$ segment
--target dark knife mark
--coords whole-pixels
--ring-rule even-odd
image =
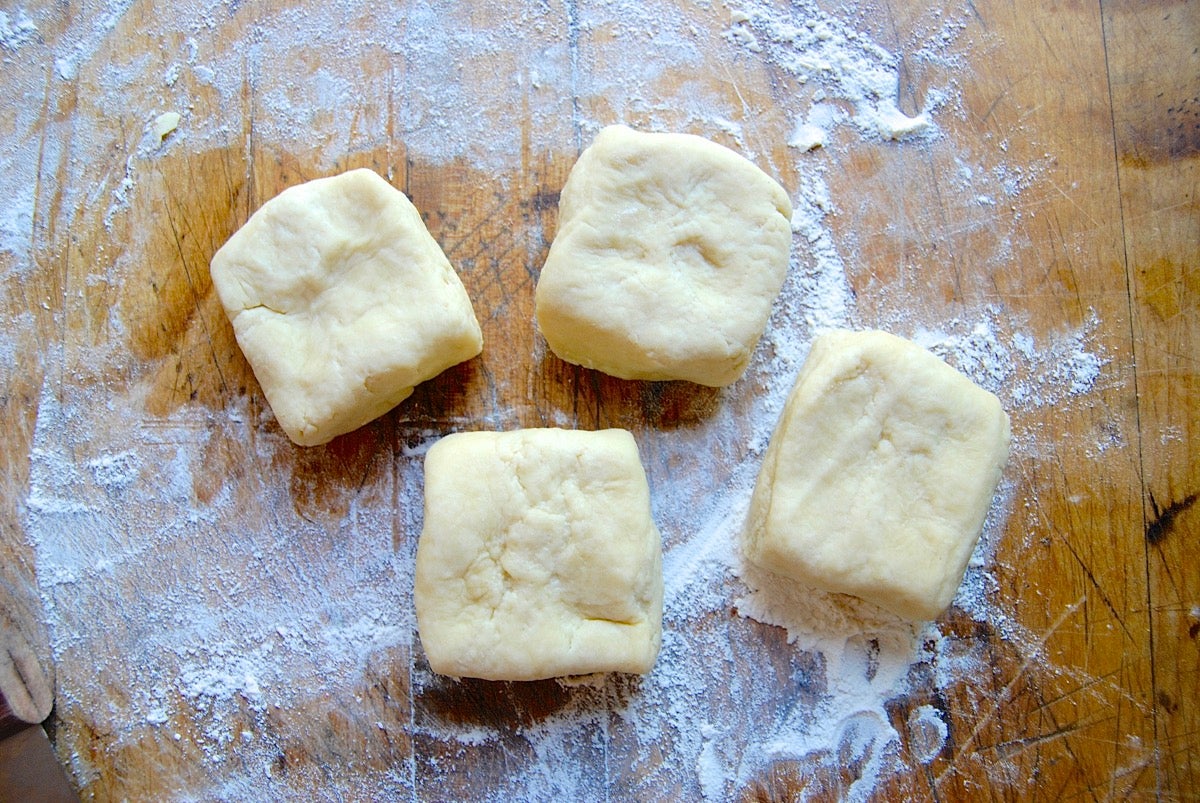
[[[530,199],[529,203],[535,211],[540,212],[549,209],[553,209],[558,206],[560,198],[560,191],[540,190],[534,193]]]
[[[1193,493],[1178,501],[1172,503],[1161,509],[1151,492],[1150,501],[1154,516],[1153,520],[1145,527],[1145,539],[1152,545],[1156,545],[1162,542],[1170,532],[1174,526],[1176,519],[1194,505],[1200,498],[1200,493]]]
[[[1159,691],[1157,695],[1157,703],[1169,714],[1174,714],[1178,711],[1179,705],[1166,691]]]

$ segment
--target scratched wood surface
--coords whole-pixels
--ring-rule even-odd
[[[290,507],[330,533],[352,505],[393,503],[398,456],[425,434],[493,420],[502,398],[508,426],[622,426],[636,431],[651,475],[704,503],[700,475],[716,482],[748,447],[735,436],[680,459],[659,436],[707,417],[718,403],[715,392],[684,385],[621,382],[564,364],[545,353],[532,326],[532,289],[555,224],[557,194],[585,137],[583,121],[672,124],[693,131],[696,121],[658,106],[616,108],[611,97],[586,91],[589,77],[623,69],[611,27],[577,25],[583,3],[551,4],[556,25],[530,25],[504,49],[480,55],[476,70],[447,69],[446,78],[485,93],[489,81],[547,57],[572,74],[577,93],[554,106],[535,81],[504,123],[521,147],[501,178],[464,158],[432,165],[409,153],[394,121],[422,98],[405,53],[368,48],[297,53],[282,65],[258,64],[247,54],[240,101],[232,108],[191,76],[189,126],[227,130],[222,146],[173,148],[144,163],[126,208],[113,216],[83,188],[116,186],[143,133],[143,115],[96,105],[105,64],[135,61],[157,81],[186,39],[150,35],[172,11],[136,1],[108,23],[92,57],[66,76],[54,63],[72,30],[92,30],[105,10],[82,4],[45,4],[35,40],[4,54],[5,101],[36,112],[32,129],[0,121],[0,142],[37,145],[34,215],[27,225],[28,254],[0,250],[0,311],[14,346],[14,365],[1,368],[0,596],[6,617],[50,658],[34,547],[27,531],[34,431],[47,406],[102,387],[117,395],[141,388],[146,426],[198,409],[208,430],[207,471],[191,491],[200,504],[225,492],[237,499],[240,526],[270,528],[275,515],[255,476],[273,470],[292,477]],[[913,711],[930,704],[945,716],[949,738],[931,760],[900,744],[906,771],[884,780],[878,794],[890,798],[1196,799],[1200,782],[1200,574],[1195,567],[1200,520],[1200,382],[1200,5],[1184,2],[1014,3],[974,0],[960,36],[973,42],[969,68],[955,79],[966,113],[938,119],[962,148],[1004,141],[1010,162],[1041,165],[1041,178],[1015,200],[1014,259],[997,270],[978,271],[972,260],[995,230],[978,220],[989,211],[936,202],[957,167],[952,149],[866,142],[829,164],[827,179],[840,198],[833,234],[856,247],[845,265],[862,326],[893,319],[897,304],[928,320],[951,319],[964,305],[993,303],[1019,310],[1040,336],[1087,325],[1105,366],[1085,404],[1014,410],[1014,430],[1038,441],[1040,454],[1009,466],[1016,492],[996,557],[994,594],[1041,643],[1041,661],[960,613],[947,613],[944,629],[987,652],[988,670],[943,690],[929,683],[894,701],[887,713],[901,735]],[[207,260],[252,211],[287,185],[357,165],[373,167],[410,196],[461,274],[485,329],[485,354],[423,385],[400,410],[319,450],[292,450],[268,466],[241,436],[275,427],[210,285]],[[554,683],[446,685],[412,705],[410,654],[368,664],[353,693],[268,713],[292,790],[319,797],[328,766],[345,766],[365,775],[410,766],[415,797],[467,799],[504,771],[493,753],[432,738],[419,727],[423,718],[530,726],[563,705],[572,692]],[[49,725],[85,797],[107,799],[229,795],[196,744],[198,722],[173,718],[174,740],[148,725],[116,745],[87,713],[97,700],[65,706]],[[746,111],[742,144],[791,191],[801,180],[785,141],[795,122],[771,101],[783,83],[769,68],[748,64],[691,64],[661,78],[664,90],[697,82]],[[349,129],[320,114],[306,124],[342,138],[314,137],[323,157],[255,130],[260,100],[326,59],[359,61],[365,90]],[[782,760],[735,792],[741,799],[843,798],[860,770],[851,756],[844,762]],[[677,795],[638,744],[613,743],[604,776],[613,799]],[[262,1],[221,7],[205,30],[205,48],[234,47],[294,4]],[[926,8],[905,0],[879,0],[861,20],[880,45],[902,54]],[[931,79],[925,62],[901,59],[900,106],[919,109]],[[700,36],[720,36],[729,26],[729,8],[678,2]],[[315,577],[338,548],[332,536],[294,547]],[[90,672],[87,654],[69,650],[55,672],[68,678]],[[113,655],[132,649],[141,632],[134,624],[107,637]],[[482,24],[521,14],[483,5],[468,13]],[[530,103],[560,110],[552,127],[531,118]],[[123,243],[146,242],[136,265],[121,263]],[[74,144],[75,121],[86,118],[97,134]],[[244,429],[223,422],[234,409],[249,411]],[[396,514],[396,550],[413,537]],[[88,445],[54,434],[87,461]],[[722,131],[695,130],[735,146]]]

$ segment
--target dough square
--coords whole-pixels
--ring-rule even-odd
[[[588,432],[546,428],[504,432],[473,432],[448,435],[429,448],[425,463],[425,518],[416,556],[414,599],[420,637],[432,671],[445,675],[500,680],[527,680],[605,672],[648,673],[660,647],[663,587],[660,536],[651,516],[648,486],[633,436],[623,430]]]
[[[744,373],[787,273],[791,240],[791,202],[783,188],[747,159],[720,145],[692,135],[636,132],[621,125],[604,128],[574,165],[560,196],[558,229],[538,281],[535,296],[537,323],[551,351],[564,360],[626,379],[661,380],[680,379],[715,387],[731,384]]]
[[[994,396],[920,346],[887,333],[835,331],[817,338],[792,390],[764,458],[753,495],[743,547],[750,562],[809,587],[858,596],[911,620],[934,619],[951,603],[978,537],[1007,459],[1010,434],[1008,417]]]
[[[291,187],[261,206],[213,257],[211,267],[212,282],[235,330],[236,337],[282,429],[297,445],[318,445],[373,420],[409,396],[416,385],[481,352],[482,335],[464,286],[407,197],[369,169],[359,169]]]

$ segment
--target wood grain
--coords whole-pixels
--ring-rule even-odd
[[[924,323],[965,320],[973,309],[1016,317],[1039,343],[1056,343],[1081,330],[1104,363],[1097,384],[1079,397],[1013,410],[1021,457],[1008,469],[1013,494],[996,549],[989,598],[1003,615],[985,623],[954,609],[939,623],[949,643],[986,660],[983,672],[945,685],[927,660],[887,708],[901,771],[882,779],[875,795],[889,799],[1194,799],[1200,783],[1200,582],[1197,561],[1200,307],[1200,7],[1190,2],[1012,3],[978,0],[936,16],[927,4],[890,0],[869,4],[855,22],[899,58],[899,103],[908,114],[926,107],[931,87],[954,85],[962,111],[938,113],[945,138],[928,144],[841,140],[801,161],[785,142],[795,124],[785,104],[813,88],[729,45],[730,8],[678,0],[665,4],[689,24],[698,59],[646,73],[638,104],[605,88],[637,68],[624,59],[629,38],[646,37],[646,60],[655,62],[655,21],[596,21],[593,4],[567,0],[543,4],[536,15],[488,5],[455,10],[472,25],[521,33],[466,66],[448,53],[443,80],[484,98],[492,81],[520,77],[519,103],[471,122],[492,125],[517,155],[503,167],[481,167],[471,153],[433,161],[407,146],[426,100],[413,54],[376,44],[367,10],[347,11],[347,40],[294,51],[273,65],[245,45],[304,4],[278,1],[223,6],[205,25],[199,46],[240,65],[240,93],[232,100],[190,71],[177,79],[193,104],[188,125],[213,127],[202,149],[185,139],[145,157],[137,106],[101,109],[107,71],[136,65],[148,92],[191,45],[168,8],[136,1],[107,28],[86,4],[42,4],[36,40],[5,51],[1,84],[23,113],[0,125],[0,141],[34,165],[28,255],[0,250],[0,307],[16,363],[0,367],[0,603],[41,657],[52,656],[43,602],[59,606],[67,583],[116,583],[110,598],[193,597],[216,608],[302,582],[340,596],[338,565],[366,564],[371,545],[346,522],[384,509],[394,560],[411,559],[421,512],[409,507],[423,440],[460,427],[619,426],[635,431],[652,481],[676,512],[661,523],[667,550],[688,540],[690,517],[753,456],[749,420],[702,438],[719,408],[748,411],[772,376],[757,375],[730,396],[680,383],[628,383],[568,365],[547,352],[533,325],[533,286],[555,228],[558,193],[580,149],[601,121],[700,132],[746,153],[793,192],[818,175],[838,201],[827,222],[844,253],[855,324],[916,332]],[[352,680],[264,709],[243,695],[220,732],[253,734],[270,760],[212,759],[212,710],[176,693],[168,721],[113,724],[104,712],[128,710],[144,691],[120,685],[155,626],[121,615],[103,636],[87,633],[88,611],[54,609],[60,707],[50,726],[61,758],[86,799],[254,797],[227,779],[265,776],[300,799],[355,785],[387,798],[470,799],[543,766],[524,735],[570,711],[592,712],[566,755],[581,789],[605,799],[680,799],[694,792],[669,759],[686,734],[667,732],[651,746],[621,720],[643,691],[637,678],[613,678],[598,687],[449,681],[430,674],[417,642],[371,653]],[[462,277],[485,329],[485,354],[426,383],[400,408],[320,449],[278,448],[279,432],[210,285],[210,256],[266,199],[309,177],[370,166],[410,196]],[[32,526],[46,500],[32,497],[35,435],[80,471],[102,455],[59,411],[107,398],[136,400],[145,463],[164,466],[177,455],[172,438],[200,445],[186,496],[199,507],[236,511],[176,532],[169,504],[146,507],[150,543],[138,532],[97,532],[146,565],[71,581],[41,575]],[[697,645],[724,684],[710,690],[713,709],[749,731],[779,711],[743,709],[739,679],[753,678],[795,706],[815,706],[819,659],[788,644],[785,633],[720,609],[693,623],[728,643]],[[743,800],[846,799],[872,758],[843,750],[771,762],[726,795]],[[304,93],[304,79],[348,58],[362,77],[343,110],[314,109],[305,144],[263,133],[264,107],[276,92]],[[189,559],[230,534],[271,533],[282,546],[275,574],[233,538],[220,573],[207,575]],[[971,48],[968,68],[912,55],[923,32],[949,18]],[[1012,195],[977,204],[960,186],[964,161],[995,174],[1020,164]],[[946,740],[929,755],[913,722],[928,706],[947,724]],[[769,665],[726,662],[721,646],[761,641]],[[94,52],[71,73],[55,61],[80,51],[79,33],[101,30]],[[505,730],[492,742],[440,738],[444,728]],[[560,97],[534,67],[550,63],[572,90]],[[398,4],[395,30],[418,25],[416,4]],[[139,178],[120,204],[112,202],[132,164]],[[93,483],[84,502],[117,504]],[[77,690],[97,688],[105,699],[79,700]],[[159,487],[148,469],[133,486]],[[708,109],[689,106],[701,87]]]
[[[1149,627],[1150,689],[1156,741],[1156,789],[1165,795],[1194,796],[1200,777],[1195,741],[1200,722],[1195,702],[1200,694],[1200,576],[1195,570],[1196,534],[1200,532],[1200,472],[1196,449],[1200,404],[1197,355],[1200,351],[1200,283],[1196,270],[1200,256],[1200,22],[1195,8],[1185,3],[1163,3],[1149,13],[1134,4],[1117,2],[1105,6],[1104,23],[1110,44],[1110,71],[1123,229],[1123,258],[1129,290],[1136,391],[1142,534],[1147,578],[1145,605]]]

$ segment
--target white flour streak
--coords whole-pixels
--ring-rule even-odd
[[[6,198],[0,208],[0,250],[7,251],[24,261],[29,259],[33,225],[33,189],[29,186],[25,186],[13,195]]]
[[[16,8],[10,12],[0,11],[0,48],[9,51],[15,51],[27,43],[35,39],[38,34],[38,28],[23,8]],[[4,54],[5,61],[9,56]]]
[[[664,554],[664,604],[667,616],[691,610],[682,606],[687,598],[705,594],[703,588],[710,587],[712,575],[723,571],[730,565],[733,546],[745,516],[748,499],[743,493],[733,493],[732,504],[720,505],[712,517],[706,521],[685,541]],[[707,607],[712,610],[722,604],[717,600],[709,600]],[[702,588],[695,588],[698,583]]]
[[[955,319],[945,323],[939,332],[921,328],[912,335],[914,340],[945,359],[982,386],[998,394],[1009,409],[1033,409],[1056,405],[1068,399],[1090,392],[1100,379],[1107,360],[1097,352],[1087,334],[1099,324],[1093,315],[1082,329],[1045,337],[1041,343],[1032,334],[1011,328],[1005,333],[1001,311],[993,306],[981,310],[979,319],[973,322]]]
[[[226,488],[203,503],[195,497],[195,483],[205,465],[206,437],[197,438],[191,411],[182,409],[177,420],[143,432],[136,392],[129,407],[94,404],[86,397],[62,403],[47,389],[42,393],[33,454],[27,528],[37,552],[39,580],[52,629],[52,645],[60,665],[93,668],[86,676],[60,674],[60,708],[68,710],[103,697],[102,688],[137,690],[124,706],[90,711],[90,721],[114,735],[113,748],[145,726],[166,727],[195,707],[205,713],[197,743],[212,762],[223,761],[228,750],[261,750],[261,762],[269,764],[276,754],[270,746],[245,746],[227,724],[245,706],[262,713],[269,706],[288,706],[356,678],[375,654],[407,656],[413,629],[407,598],[410,570],[391,550],[391,510],[376,503],[365,509],[353,504],[324,547],[335,559],[329,566],[297,562],[292,554],[327,535],[302,521],[256,529]],[[265,477],[265,497],[286,500],[288,477]],[[111,627],[120,630],[135,654],[113,655],[108,645]]]
[[[924,109],[910,117],[898,108],[898,59],[843,21],[822,12],[816,4],[800,2],[783,13],[767,7],[755,8],[745,3],[735,14],[730,35],[732,40],[747,47],[752,52],[765,54],[768,60],[795,78],[801,84],[820,83],[820,90],[807,114],[807,122],[799,125],[818,126],[826,97],[846,101],[853,108],[853,113],[826,120],[831,123],[849,120],[865,137],[892,140],[930,136],[937,131],[931,115],[933,108]]]

